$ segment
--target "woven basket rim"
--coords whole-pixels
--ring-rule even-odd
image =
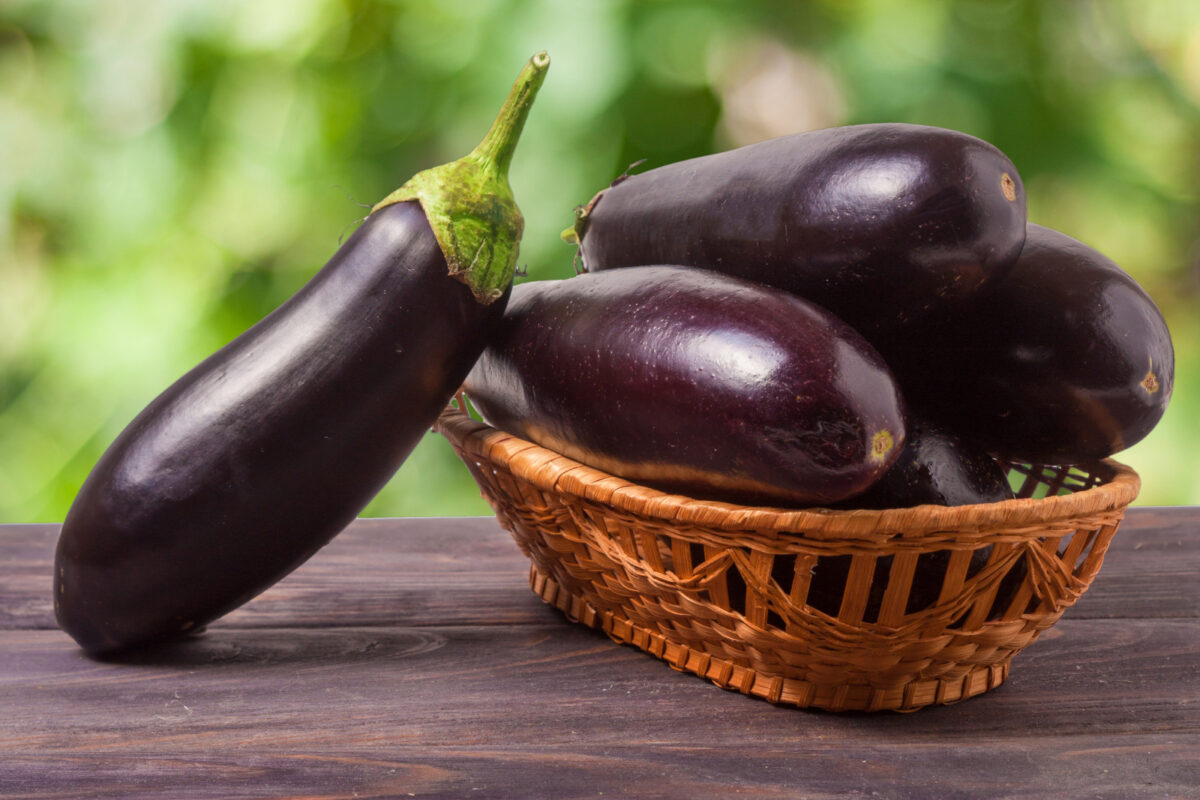
[[[544,490],[603,504],[622,512],[667,523],[683,523],[723,531],[753,530],[757,532],[825,538],[878,540],[881,535],[921,536],[946,531],[965,532],[1029,527],[1030,536],[1043,535],[1046,525],[1125,508],[1138,496],[1141,479],[1131,467],[1109,458],[1099,462],[1112,473],[1102,484],[1076,492],[1037,499],[1013,499],[992,503],[950,507],[930,505],[880,510],[789,509],[738,505],[671,494],[620,478],[474,419],[452,404],[443,411],[433,429],[473,456],[502,463],[518,478]]]

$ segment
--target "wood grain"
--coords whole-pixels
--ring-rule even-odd
[[[253,627],[277,625],[320,627],[341,625],[510,624],[527,621],[530,610],[540,605],[527,596],[528,562],[493,518],[360,519],[301,568],[256,599],[219,621],[220,626]],[[1103,570],[1090,591],[1070,612],[1070,618],[1141,618],[1200,617],[1200,513],[1190,508],[1134,508],[1116,534]],[[57,525],[0,525],[4,558],[0,630],[22,628],[55,628],[48,585]]]
[[[782,708],[726,691],[566,621],[529,592],[526,559],[492,519],[360,520],[296,573],[196,638],[116,661],[89,660],[53,625],[48,596],[55,526],[0,526],[0,798],[149,797],[727,798],[740,796],[770,798],[1200,798],[1200,509],[1133,509],[1091,591],[1063,620],[1014,661],[1010,680],[998,690],[954,706],[929,708],[914,714],[837,714]]]

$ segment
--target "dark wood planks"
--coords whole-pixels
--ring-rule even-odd
[[[218,621],[220,626],[247,627],[270,625],[317,627],[344,625],[504,624],[523,621],[541,603],[529,593],[527,577],[529,564],[512,539],[493,518],[359,519],[295,572],[246,605]],[[0,546],[4,559],[0,628],[55,628],[50,590],[51,567],[58,526],[52,525],[0,526]]]
[[[494,520],[361,520],[301,569],[200,637],[117,663],[89,660],[52,624],[48,580],[54,526],[0,526],[0,797],[496,797],[865,798],[1200,797],[1200,618],[1195,587],[1200,574],[1200,510],[1134,509],[1091,592],[1054,628],[1017,658],[1006,686],[961,704],[904,715],[829,714],[778,707],[730,693],[566,621],[528,591],[525,559]]]
[[[1141,618],[1200,617],[1200,510],[1193,507],[1163,508],[1138,508],[1129,510],[1114,539],[1103,567],[1089,591],[1067,614],[1074,619],[1093,617],[1137,619]]]
[[[25,631],[7,638],[0,698],[6,721],[0,735],[0,795],[51,797],[54,782],[93,781],[130,793],[121,765],[154,772],[153,788],[202,761],[208,796],[234,796],[248,773],[286,797],[307,766],[323,781],[366,771],[391,786],[380,765],[400,765],[408,789],[468,792],[470,782],[489,784],[499,797],[546,797],[534,785],[573,788],[579,797],[589,785],[615,796],[634,796],[639,782],[668,778],[688,790],[677,797],[721,797],[740,787],[770,797],[801,785],[814,796],[915,796],[936,787],[938,796],[1026,796],[1017,791],[1069,786],[1091,797],[1185,797],[1200,781],[1200,732],[1195,724],[1200,678],[1193,655],[1197,626],[1179,621],[1153,621],[1135,633],[1111,622],[1082,622],[1030,649],[1005,687],[969,702],[910,715],[836,715],[779,708],[722,690],[580,628],[551,621],[538,625],[405,629],[345,628],[330,630],[222,630],[127,664],[91,662],[49,631]],[[993,794],[997,781],[1014,794]]]
[[[349,749],[290,755],[273,750],[208,751],[200,755],[150,759],[136,750],[82,763],[72,758],[37,760],[45,775],[22,786],[13,783],[7,798],[83,797],[272,798],[482,798],[489,800],[604,798],[723,800],[734,797],[830,800],[881,798],[888,800],[1043,798],[1099,798],[1103,800],[1138,800],[1154,798],[1193,798],[1200,773],[1183,753],[1200,747],[1200,739],[1148,735],[1116,745],[1103,737],[1065,738],[1049,734],[1042,737],[1036,759],[1007,742],[966,742],[951,750],[931,745],[818,743],[788,750],[770,745],[735,751],[696,744],[682,748],[640,743],[596,747],[581,743],[551,742],[535,750],[523,747],[454,745],[443,749],[400,743],[380,755]]]
[[[635,735],[662,743],[687,744],[703,731],[707,741],[731,744],[754,729],[778,744],[841,731],[903,732],[906,737],[1017,736],[1035,727],[1060,734],[1136,734],[1153,718],[1154,732],[1195,732],[1200,673],[1194,658],[1196,624],[1157,620],[1136,629],[1089,620],[1042,640],[1018,658],[1007,686],[959,706],[931,708],[917,714],[838,715],[782,709],[723,690],[693,676],[675,673],[659,661],[576,626],[563,625],[553,613],[542,624],[408,629],[378,628],[224,630],[117,664],[88,660],[53,632],[31,631],[7,637],[0,691],[8,722],[26,729],[19,737],[42,746],[78,746],[103,729],[117,742],[177,722],[195,733],[197,723],[234,731],[247,720],[270,723],[286,723],[331,736],[344,743],[362,720],[398,720],[413,727],[423,743],[447,745],[482,736],[510,719],[550,722],[586,733],[591,742],[620,743]],[[535,726],[507,731],[499,741],[535,745],[545,737]],[[0,753],[16,745],[11,726],[0,731]],[[636,714],[637,732],[625,725]],[[46,738],[30,737],[40,725]],[[730,730],[738,721],[750,727]]]
[[[491,518],[360,519],[293,574],[217,624],[234,627],[279,625],[313,627],[344,625],[510,624],[525,621],[539,602],[526,595],[528,563],[508,534]],[[1089,591],[1068,614],[1071,619],[1200,617],[1200,513],[1190,508],[1134,508],[1119,530],[1102,571]],[[9,525],[0,527],[4,582],[0,588],[0,629],[54,627],[49,580],[57,525]]]

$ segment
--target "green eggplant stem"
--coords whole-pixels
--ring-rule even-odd
[[[410,201],[419,202],[443,251],[450,275],[468,285],[478,301],[486,305],[501,297],[513,280],[524,222],[513,196],[507,173],[529,111],[548,70],[550,59],[544,51],[536,54],[527,62],[488,133],[474,150],[462,159],[420,172],[377,204],[371,213],[394,203]]]
[[[549,55],[543,51],[532,57],[514,84],[508,98],[488,133],[470,155],[483,165],[501,174],[507,174],[520,136],[533,101],[542,83],[549,64]]]

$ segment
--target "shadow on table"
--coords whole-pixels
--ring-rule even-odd
[[[99,663],[127,666],[168,667],[195,667],[232,663],[261,666],[293,665],[340,665],[374,659],[409,659],[435,652],[446,645],[447,638],[439,632],[425,629],[333,628],[312,629],[262,630],[250,628],[222,628],[197,633],[181,639],[93,657]]]

